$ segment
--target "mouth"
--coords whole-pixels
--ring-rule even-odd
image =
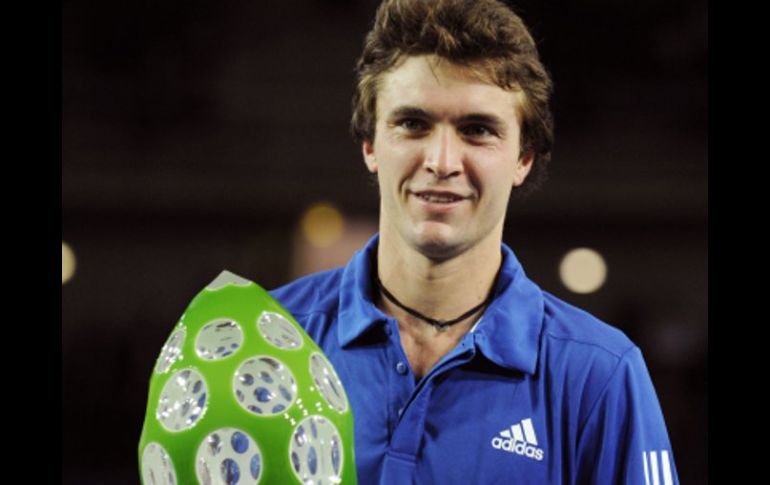
[[[429,191],[422,191],[420,192],[415,192],[414,195],[423,200],[430,203],[445,204],[449,204],[466,199],[466,197],[451,192]]]

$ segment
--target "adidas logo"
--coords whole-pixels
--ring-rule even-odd
[[[491,442],[492,446],[497,449],[516,454],[540,461],[544,459],[544,451],[537,447],[538,443],[532,423],[531,418],[523,419],[520,424],[516,424],[500,432],[500,436],[494,437]]]
[[[671,464],[669,457],[669,450],[643,451],[643,461],[645,481],[645,485],[659,485],[661,476],[662,476],[662,485],[672,485],[673,483]],[[660,452],[660,466],[659,468],[658,451]]]

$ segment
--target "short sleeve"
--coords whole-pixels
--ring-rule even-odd
[[[588,413],[578,435],[576,459],[576,484],[674,485],[679,483],[663,414],[648,371],[639,348],[634,346],[621,357],[607,384]]]

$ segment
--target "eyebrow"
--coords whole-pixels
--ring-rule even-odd
[[[402,118],[427,118],[431,119],[435,118],[431,114],[424,110],[420,108],[412,106],[401,106],[391,111],[388,117],[390,120]]]
[[[505,130],[506,124],[499,116],[489,113],[482,113],[469,113],[452,120],[456,124],[480,123],[488,125],[496,130],[501,132]],[[415,106],[401,106],[393,110],[388,117],[389,120],[404,118],[419,118],[432,120],[438,117],[423,109]]]

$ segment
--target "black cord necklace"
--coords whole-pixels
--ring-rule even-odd
[[[386,298],[399,307],[415,317],[420,319],[432,325],[437,331],[442,332],[446,330],[450,326],[466,319],[477,312],[491,301],[493,292],[491,292],[485,300],[471,309],[454,319],[448,320],[439,320],[428,317],[413,309],[406,306],[397,300],[383,285],[378,276],[377,279],[377,284]]]

